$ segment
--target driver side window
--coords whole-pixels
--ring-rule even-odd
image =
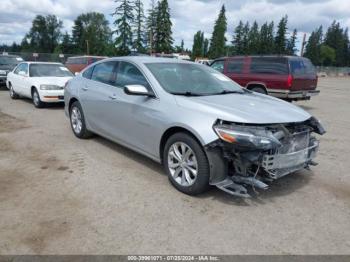
[[[15,74],[19,74],[20,71],[21,73],[21,71],[25,73],[26,74],[28,74],[28,64],[24,63],[21,64],[17,66],[19,67],[16,68],[14,72]]]
[[[142,85],[146,87],[149,91],[151,89],[149,84],[145,77],[144,77],[142,73],[137,67],[130,63],[126,62],[121,62],[119,66],[117,77],[116,86],[122,88],[126,86],[127,85]]]

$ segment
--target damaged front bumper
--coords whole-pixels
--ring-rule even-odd
[[[248,186],[264,190],[268,188],[268,183],[280,178],[284,176],[316,164],[313,160],[316,157],[319,146],[319,142],[313,135],[314,132],[321,134],[326,133],[318,121],[313,118],[302,123],[256,126],[245,126],[221,122],[218,125],[235,130],[239,129],[239,132],[233,132],[234,136],[237,133],[241,134],[246,133],[258,134],[259,137],[263,136],[277,142],[268,147],[253,148],[252,145],[245,141],[239,143],[232,137],[232,143],[220,139],[206,146],[206,151],[211,168],[210,184],[216,186],[220,189],[232,195],[243,197],[249,197]],[[223,138],[231,141],[229,137]]]

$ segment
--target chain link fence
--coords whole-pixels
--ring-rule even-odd
[[[66,54],[46,53],[38,53],[20,52],[4,52],[1,54],[16,55],[21,57],[26,61],[32,61],[51,62],[56,62],[65,63],[68,57],[77,56],[79,55],[75,54]]]
[[[333,77],[343,77],[350,76],[350,67],[330,67],[318,66],[317,69],[318,75],[322,77],[328,77],[326,76]]]

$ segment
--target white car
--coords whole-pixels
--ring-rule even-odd
[[[6,84],[10,91],[10,95],[12,99],[16,99],[20,97],[32,98],[35,107],[39,108],[43,107],[47,103],[51,103],[64,102],[64,85],[74,76],[63,64],[59,63],[37,62],[22,62],[11,72],[8,74]]]

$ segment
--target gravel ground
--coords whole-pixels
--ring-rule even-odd
[[[61,105],[39,110],[34,108],[29,100],[11,100],[7,91],[0,91],[0,254],[198,254],[350,254],[350,182],[349,178],[350,160],[350,78],[329,78],[320,80],[319,87],[321,94],[310,101],[296,103],[323,121],[328,130],[327,134],[321,138],[321,146],[318,158],[319,165],[308,171],[299,172],[281,179],[272,184],[269,190],[252,199],[241,199],[230,196],[214,188],[207,193],[198,197],[191,197],[180,193],[171,186],[160,165],[138,154],[99,137],[83,140],[75,139]]]

